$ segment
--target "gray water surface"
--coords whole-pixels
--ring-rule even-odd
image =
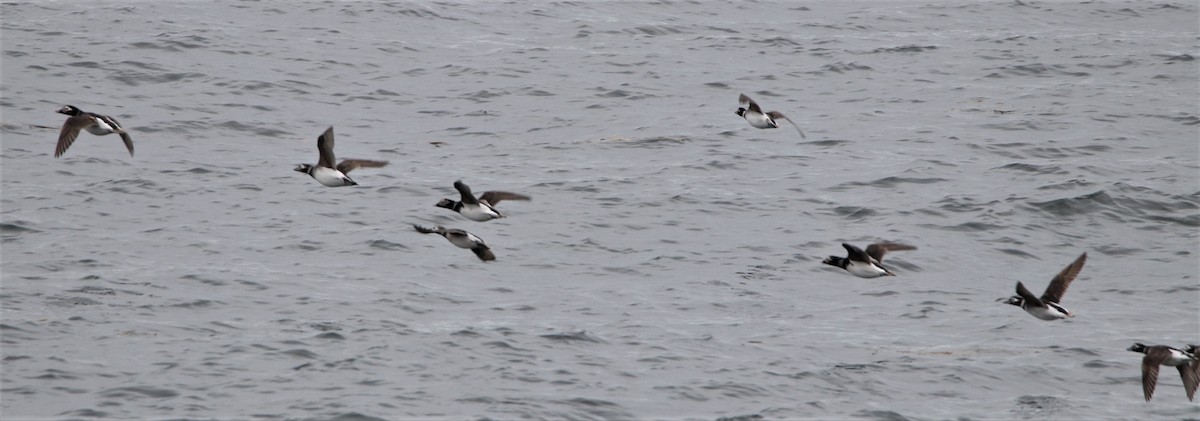
[[[1139,355],[1124,350],[1135,341],[1178,346],[1200,342],[1200,99],[1196,2],[921,1],[783,2],[268,2],[44,2],[3,4],[0,185],[2,305],[0,414],[6,419],[888,419],[1172,419],[1200,417],[1173,369],[1164,369],[1153,402],[1142,400]],[[1037,292],[1083,251],[1090,258],[1063,301],[1076,318],[1046,323],[1001,302],[1020,280]],[[353,171],[359,187],[325,188],[292,167],[316,161],[315,137],[332,124],[339,158],[389,159],[389,167]],[[132,133],[137,153],[131,159],[117,137],[83,134],[62,159],[52,158],[57,132],[64,103],[118,118]],[[460,178],[477,191],[506,190],[534,196],[531,202],[503,202],[507,218],[480,224],[434,206]],[[920,247],[886,256],[897,277],[861,279],[819,262],[848,242],[862,246],[882,239]],[[411,223],[464,228],[488,241],[499,260],[487,263],[437,237],[413,232]],[[741,92],[790,117],[806,131],[754,129],[734,113]]]

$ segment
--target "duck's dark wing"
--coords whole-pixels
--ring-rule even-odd
[[[1196,378],[1200,381],[1200,349],[1198,349],[1196,345],[1189,345],[1187,350],[1194,358],[1189,365],[1192,370],[1195,374]]]
[[[806,138],[806,137],[802,130],[791,120],[787,117],[781,113],[777,111],[771,111],[766,114],[773,119],[778,120],[780,119],[785,120],[794,126],[800,134],[802,138]]]
[[[853,245],[846,243],[842,243],[843,247],[847,250],[848,254],[848,259],[853,261],[870,262],[872,259],[870,255],[869,255],[861,249]]]
[[[496,258],[488,246],[480,246],[471,249],[477,257],[484,261],[494,261]]]
[[[1049,301],[1057,303],[1061,303],[1062,298],[1071,283],[1079,273],[1084,265],[1087,256],[1086,252],[1079,256],[1076,260],[1062,270],[1051,282],[1044,293],[1041,298],[1044,301]]]
[[[1024,287],[1022,282],[1018,282],[1016,288],[1016,293],[1025,300],[1025,302],[1031,305],[1039,307],[1045,306],[1043,302],[1025,287]]]
[[[318,166],[333,168],[336,164],[336,159],[333,151],[335,143],[332,125],[319,137],[317,143],[319,154]]]
[[[882,262],[884,255],[889,251],[915,250],[916,247],[904,244],[883,242],[885,243],[876,243],[868,245],[865,251],[870,256],[880,262]]]
[[[96,115],[94,116],[102,120],[119,134],[127,149],[132,157],[134,154],[134,149],[131,137],[130,136],[116,119],[110,116]]]
[[[131,137],[127,132],[122,132],[119,134],[123,142],[132,158],[134,155],[134,148]]]
[[[750,111],[762,114],[762,111],[758,104],[744,94],[740,94],[739,99],[739,103],[742,107],[746,108]]]
[[[478,204],[479,202],[472,193],[469,187],[465,184],[460,181],[456,181],[453,186],[460,192],[461,198],[461,202],[465,204]]]
[[[64,154],[67,149],[71,146],[78,136],[81,130],[94,123],[89,116],[82,114],[67,118],[61,129],[55,152],[55,158],[59,157]]]
[[[1142,382],[1145,401],[1150,401],[1156,386],[1159,369],[1160,368],[1158,363],[1151,361],[1153,359],[1148,355],[1143,358],[1142,369]]]
[[[498,204],[501,200],[522,200],[526,201],[531,200],[529,196],[503,191],[486,191],[479,198],[479,200],[486,201],[493,206]]]
[[[1194,399],[1195,394],[1198,384],[1200,384],[1200,373],[1197,373],[1192,367],[1193,364],[1186,364],[1177,367],[1183,381],[1186,393],[1190,401]]]
[[[344,174],[349,172],[357,168],[376,168],[385,166],[389,161],[362,160],[360,159],[346,159],[337,165],[336,169]]]

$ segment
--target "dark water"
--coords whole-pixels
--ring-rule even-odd
[[[1141,398],[1139,355],[1123,350],[1135,341],[1176,345],[1200,342],[1200,119],[1197,4],[1188,2],[421,2],[199,2],[5,3],[2,7],[2,295],[0,415],[7,419],[476,419],[1171,419],[1200,417],[1169,368],[1149,405]],[[1063,302],[1077,318],[1044,323],[994,300],[1011,295],[1018,279],[1038,291],[1065,265],[1085,250],[1090,259]],[[389,159],[389,167],[354,171],[359,187],[326,188],[290,168],[316,159],[315,137],[333,124],[340,158]],[[82,135],[62,159],[52,158],[56,133],[64,103],[114,116],[131,129],[138,154],[131,160],[116,136]],[[819,262],[846,242],[862,245],[881,239],[911,243],[921,248],[887,256],[898,277],[865,281]],[[533,202],[503,202],[509,218],[479,224],[433,206],[460,178],[477,190],[507,190],[533,195]],[[465,228],[490,242],[499,260],[486,264],[442,239],[413,232],[411,223]],[[806,131],[753,129],[733,113],[741,92],[790,117]]]

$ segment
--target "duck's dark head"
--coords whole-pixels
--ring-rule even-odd
[[[294,172],[295,171],[308,174],[311,171],[312,165],[308,164],[298,164],[296,168],[294,168]]]
[[[74,116],[82,113],[82,111],[75,107],[71,105],[66,105],[56,112],[63,114]]]
[[[1128,351],[1138,352],[1143,353],[1145,353],[1147,349],[1147,346],[1141,343],[1136,343],[1131,346],[1132,347],[1127,348]]]
[[[734,112],[739,116],[744,116],[744,114],[746,111],[746,109],[741,107],[740,107]]]
[[[1022,307],[1024,303],[1024,299],[1019,296],[1014,296],[1007,298],[1003,303],[1013,305],[1015,306]]]
[[[456,202],[450,199],[442,199],[435,205],[438,207],[454,210]]]
[[[822,261],[822,263],[842,268],[844,269],[847,264],[847,259],[837,256],[830,256]]]

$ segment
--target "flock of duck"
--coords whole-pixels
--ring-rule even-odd
[[[1188,344],[1183,350],[1163,345],[1147,345],[1136,343],[1127,350],[1144,354],[1142,362],[1142,383],[1145,400],[1150,401],[1156,386],[1160,366],[1174,366],[1179,371],[1188,399],[1193,400],[1200,378],[1200,347]],[[1033,294],[1019,281],[1016,285],[1016,294],[1004,302],[1021,308],[1038,319],[1052,321],[1075,316],[1060,304],[1067,289],[1083,268],[1087,256],[1086,251],[1056,275],[1040,297]],[[293,170],[307,174],[324,186],[335,187],[358,185],[347,174],[356,168],[376,168],[385,166],[388,161],[349,159],[338,162],[334,156],[334,129],[330,126],[317,140],[319,158],[316,164],[300,164]],[[98,136],[118,133],[132,157],[135,150],[129,133],[112,117],[84,111],[67,104],[57,112],[69,116],[62,126],[55,152],[55,158],[62,156],[83,130]],[[822,263],[842,268],[851,275],[866,278],[897,275],[881,264],[887,251],[916,250],[915,246],[889,242],[869,244],[865,250],[847,243],[842,244],[848,253],[847,257],[829,256]],[[460,200],[443,199],[434,205],[451,210],[473,221],[482,222],[504,217],[494,206],[504,200],[530,200],[530,196],[503,191],[487,191],[477,197],[462,180],[453,183],[460,196]],[[496,257],[484,240],[465,230],[440,226],[429,227],[413,224],[418,233],[441,235],[455,246],[470,250],[482,261],[494,261]],[[779,128],[781,119],[792,124],[804,139],[804,133],[795,123],[778,111],[763,112],[760,105],[742,93],[735,114],[742,117],[753,127],[763,129]]]

